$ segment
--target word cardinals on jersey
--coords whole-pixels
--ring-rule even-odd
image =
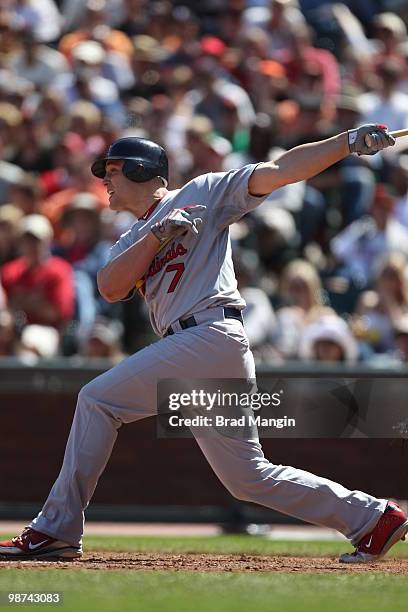
[[[176,245],[174,241],[170,248],[166,252],[164,256],[160,257],[155,257],[150,267],[146,277],[147,278],[151,277],[159,273],[166,264],[180,256],[185,255],[188,251],[180,242]]]

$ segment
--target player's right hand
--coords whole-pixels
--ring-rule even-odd
[[[386,148],[395,144],[396,140],[388,131],[387,126],[379,124],[367,124],[348,131],[348,141],[350,152],[360,155],[373,155]]]
[[[189,231],[195,235],[198,235],[200,226],[202,222],[202,218],[198,215],[207,208],[203,205],[190,205],[183,209],[173,209],[160,221],[154,224],[151,228],[152,232],[158,240],[162,243],[182,234],[187,231]]]

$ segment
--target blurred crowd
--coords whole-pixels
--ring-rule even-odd
[[[364,123],[384,123],[392,129],[408,128],[408,5],[406,0],[349,0],[342,2],[311,0],[2,0],[0,7],[0,356],[18,357],[34,364],[39,357],[108,358],[114,363],[153,340],[145,304],[138,298],[110,305],[97,294],[96,273],[106,260],[111,246],[135,220],[130,214],[110,212],[103,183],[90,174],[90,165],[115,138],[125,135],[145,136],[165,146],[170,160],[170,188],[174,190],[201,173],[226,170],[271,159],[298,144],[322,139]],[[280,363],[291,360],[397,365],[408,361],[408,139],[401,138],[393,149],[372,157],[350,156],[308,182],[291,185],[274,192],[261,207],[231,227],[234,259],[240,289],[247,303],[243,318],[258,362]]]

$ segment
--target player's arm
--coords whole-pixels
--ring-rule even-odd
[[[274,161],[265,162],[258,165],[250,177],[248,187],[251,195],[264,195],[286,185],[311,178],[352,153],[356,153],[360,155],[372,155],[385,148],[395,144],[395,140],[389,133],[385,126],[369,124],[324,140],[298,146],[290,150]]]
[[[103,298],[109,302],[115,302],[124,298],[134,289],[137,281],[144,276],[156,254],[160,247],[160,242],[151,231],[110,261],[101,269],[97,272],[97,279],[98,289]]]
[[[169,241],[187,231],[188,231],[197,237],[202,220],[199,215],[207,208],[202,205],[192,205],[182,209],[173,209],[159,221],[152,225],[148,233],[114,258],[98,272],[97,277],[98,289],[104,299],[111,303],[126,298],[134,289],[137,283],[147,272],[155,256]]]

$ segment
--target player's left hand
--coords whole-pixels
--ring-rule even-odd
[[[206,206],[202,205],[190,205],[183,209],[173,209],[160,221],[155,224],[150,228],[152,232],[158,240],[162,243],[182,234],[186,231],[190,231],[193,235],[198,235],[202,219],[200,213],[206,209]]]
[[[348,130],[348,141],[350,152],[360,155],[373,155],[386,148],[395,144],[396,140],[388,131],[387,126],[380,124],[367,124],[351,130]]]

